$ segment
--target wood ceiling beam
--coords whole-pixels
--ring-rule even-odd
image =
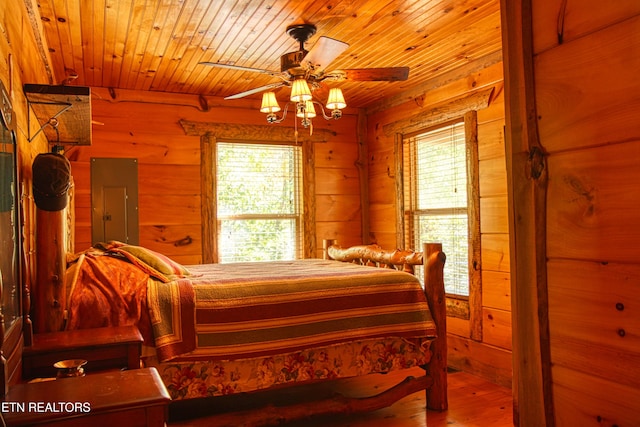
[[[453,82],[458,81],[498,63],[502,62],[502,52],[498,51],[487,55],[479,59],[464,66],[430,80],[423,84],[392,97],[384,99],[371,106],[366,108],[365,112],[367,116],[398,106],[412,99],[424,97],[425,93]]]
[[[49,84],[56,84],[55,76],[52,70],[52,62],[49,53],[49,49],[44,36],[44,32],[41,23],[40,15],[37,11],[38,7],[34,0],[24,0],[24,4],[27,11],[28,19],[31,29],[38,51],[41,60],[44,68],[47,74]]]

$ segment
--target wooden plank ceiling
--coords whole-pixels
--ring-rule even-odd
[[[286,33],[286,27],[303,22],[315,24],[317,31],[304,46],[309,51],[321,35],[348,43],[349,47],[329,64],[327,71],[357,68],[410,67],[409,79],[396,82],[369,82],[335,81],[326,85],[341,87],[350,107],[367,107],[384,98],[397,97],[413,89],[432,86],[463,76],[481,64],[495,63],[501,59],[501,40],[499,0],[319,0],[39,0],[39,10],[45,35],[44,49],[48,54],[51,84],[62,84],[69,76],[76,76],[68,84],[109,88],[182,93],[224,97],[278,81],[278,77],[254,72],[225,69],[198,64],[204,61],[217,62],[280,72],[280,55],[298,50],[298,43]],[[249,96],[259,100],[260,93]]]

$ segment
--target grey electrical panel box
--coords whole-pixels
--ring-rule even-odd
[[[91,158],[91,194],[92,216],[92,244],[114,240],[136,245],[139,243],[138,214],[138,166],[137,159],[121,158]]]

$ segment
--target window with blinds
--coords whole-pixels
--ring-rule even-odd
[[[216,182],[219,262],[224,263],[248,261],[264,261],[289,260],[300,258],[302,245],[301,218],[302,211],[301,180],[302,156],[300,146],[255,144],[219,143],[216,146]]]
[[[446,293],[453,296],[469,297],[469,248],[467,179],[465,129],[464,122],[459,122],[403,139],[403,148],[405,229],[407,244],[419,248],[423,242],[434,241],[442,242],[444,251],[447,255],[444,281]]]

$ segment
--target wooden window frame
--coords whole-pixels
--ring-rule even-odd
[[[494,88],[488,88],[412,117],[387,125],[384,133],[395,135],[394,144],[396,179],[396,242],[399,248],[404,244],[406,234],[404,217],[405,213],[404,196],[403,140],[407,135],[445,125],[455,119],[463,118],[465,125],[466,154],[468,185],[468,198],[469,266],[469,298],[446,296],[447,316],[469,320],[470,338],[476,341],[482,341],[482,287],[479,178],[478,131],[477,110],[488,107]]]
[[[477,111],[469,111],[463,117],[465,133],[466,169],[468,190],[467,195],[468,238],[469,258],[468,268],[469,274],[469,296],[447,294],[447,316],[460,318],[473,322],[482,320],[476,315],[472,315],[475,307],[479,305],[481,311],[481,304],[476,303],[481,296],[482,287],[480,269],[480,247],[481,243],[479,225],[479,193],[478,189],[479,183],[477,127]],[[398,220],[402,219],[402,230],[398,237],[403,239],[398,243],[398,247],[404,247],[409,230],[405,224],[405,215],[406,209],[403,197],[398,197]],[[402,181],[404,193],[404,166],[403,162],[404,142],[406,135],[400,135],[396,140],[396,155],[400,157],[400,167],[396,176]],[[452,122],[444,122],[423,130],[426,131],[449,125]],[[403,196],[403,192],[398,195]]]
[[[303,219],[305,202],[304,197],[304,183],[303,158],[304,156],[302,147],[296,154],[297,162],[299,162],[297,174],[299,182],[297,186],[297,201],[300,205],[301,210],[294,214],[251,214],[229,215],[219,218],[217,211],[217,185],[218,167],[217,156],[219,144],[239,144],[247,146],[251,145],[256,146],[267,146],[300,147],[300,144],[292,143],[257,141],[240,141],[216,140],[214,153],[215,157],[212,163],[213,170],[214,184],[213,191],[216,196],[216,203],[214,207],[214,212],[216,219],[216,247],[219,243],[219,233],[222,221],[227,220],[253,220],[251,219],[266,220],[291,219],[295,221],[296,234],[295,251],[297,257],[303,256],[304,240],[304,223]],[[216,251],[216,262],[221,262],[220,252]]]
[[[407,176],[407,165],[403,162],[408,158],[413,159],[416,154],[414,150],[418,149],[417,141],[411,142],[424,133],[441,130],[454,125],[463,125],[460,131],[464,136],[465,172],[465,186],[470,190],[476,187],[478,181],[477,170],[469,159],[471,152],[477,152],[477,142],[469,138],[469,128],[473,127],[475,119],[471,113],[466,119],[463,117],[431,127],[409,135],[402,135],[402,147],[403,161],[401,174],[404,184],[408,186],[410,193],[418,190],[411,183],[416,181],[416,170],[411,166],[411,176]],[[422,242],[414,242],[415,236],[415,221],[418,217],[436,215],[444,213],[456,213],[465,215],[467,223],[466,231],[468,251],[472,251],[476,246],[480,244],[479,233],[475,233],[474,224],[479,223],[477,218],[471,218],[475,212],[476,200],[468,190],[464,207],[454,207],[427,209],[418,209],[414,206],[407,206],[407,188],[403,188],[403,212],[404,230],[403,234],[404,244],[400,247],[408,247]],[[452,293],[447,293],[449,315],[469,321],[469,297],[472,287],[472,280],[470,270],[472,260],[469,254],[467,264],[468,279],[466,284],[468,295]],[[414,195],[409,195],[409,200],[415,200]],[[405,152],[409,147],[413,147],[410,153]]]
[[[302,146],[303,202],[303,257],[308,258],[316,256],[317,250],[317,241],[315,223],[316,200],[315,195],[315,167],[314,144],[327,142],[335,134],[330,131],[323,129],[315,129],[313,135],[296,135],[295,128],[283,126],[274,127],[270,125],[243,125],[237,124],[180,120],[180,124],[187,136],[200,136],[201,168],[200,166],[201,188],[202,263],[214,263],[218,256],[217,237],[216,198],[214,180],[214,166],[216,158],[216,144],[218,140],[228,142],[255,142],[291,144],[291,140]]]

